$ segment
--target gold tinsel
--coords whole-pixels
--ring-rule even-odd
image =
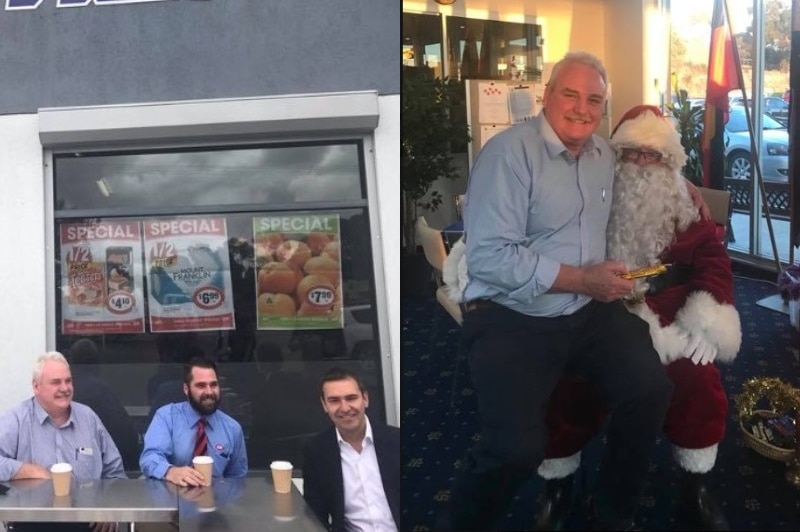
[[[742,392],[735,397],[740,421],[752,415],[753,410],[760,399],[765,398],[769,401],[770,410],[780,413],[788,413],[793,411],[800,415],[800,390],[794,388],[777,378],[769,377],[751,378],[744,384]]]

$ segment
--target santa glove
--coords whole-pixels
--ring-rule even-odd
[[[718,351],[718,347],[710,343],[703,338],[702,335],[690,334],[686,350],[686,356],[690,358],[695,365],[705,365],[713,362],[717,355]]]

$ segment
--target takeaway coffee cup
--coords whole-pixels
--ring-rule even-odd
[[[213,474],[213,458],[209,456],[198,456],[193,458],[193,464],[194,468],[198,470],[203,476],[205,480],[205,485],[210,487]]]
[[[291,482],[293,466],[289,461],[273,461],[270,466],[271,468],[274,488],[277,493],[291,493]]]
[[[293,506],[293,494],[289,493],[276,493],[273,497],[273,514],[276,520],[281,521],[290,521],[295,518]]]
[[[54,496],[59,497],[69,495],[73,467],[67,463],[57,463],[50,467],[54,490]]]

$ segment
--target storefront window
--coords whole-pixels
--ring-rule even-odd
[[[54,155],[55,211],[56,347],[72,360],[77,401],[91,402],[111,432],[134,429],[138,445],[120,444],[127,469],[136,471],[143,433],[156,407],[182,399],[182,363],[199,354],[217,361],[222,389],[221,409],[238,420],[244,428],[251,469],[265,469],[272,460],[287,459],[302,468],[301,450],[306,439],[330,424],[318,400],[318,380],[332,366],[348,367],[363,376],[370,392],[370,415],[385,420],[362,144],[356,141],[121,153],[67,153]],[[124,419],[113,419],[112,402],[122,406]],[[91,392],[90,384],[104,383],[105,397]]]

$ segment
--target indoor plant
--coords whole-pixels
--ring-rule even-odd
[[[404,69],[402,92],[401,137],[401,175],[402,209],[401,213],[404,247],[407,254],[414,254],[416,250],[414,229],[419,207],[434,211],[442,202],[442,195],[431,189],[436,180],[442,178],[452,179],[458,176],[453,164],[452,146],[465,145],[469,140],[466,116],[451,111],[463,98],[463,89],[458,82],[445,78],[434,78],[427,68],[419,69]]]
[[[686,90],[680,89],[677,95],[677,99],[669,108],[670,114],[675,118],[681,137],[681,143],[688,157],[687,161],[683,169],[683,175],[697,186],[702,186],[702,175],[703,171],[701,157],[701,142],[703,127],[704,106],[695,103],[689,99]]]

